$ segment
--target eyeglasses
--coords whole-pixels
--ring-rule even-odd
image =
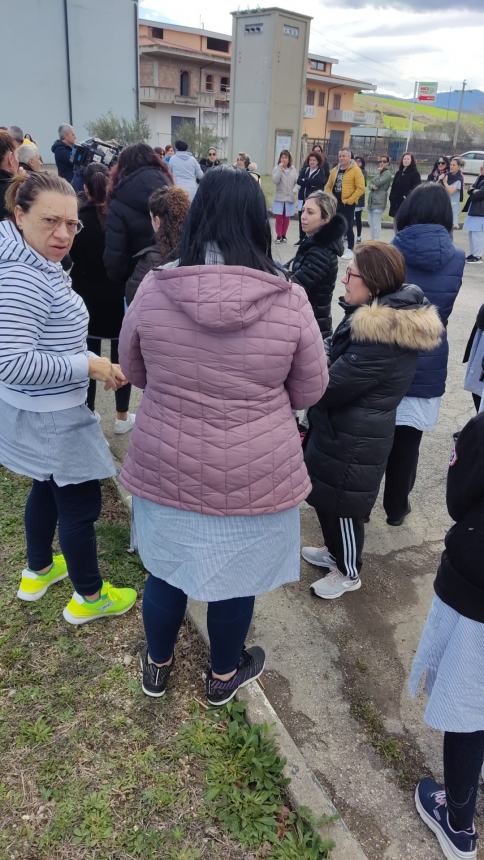
[[[379,164],[386,164],[389,162],[387,161],[382,159],[380,160],[379,158],[378,163]]]
[[[348,281],[351,277],[362,279],[361,275],[356,273],[353,271],[348,267],[346,270],[345,275]]]
[[[444,165],[447,163],[444,161],[438,161],[438,163],[437,161],[438,165]]]
[[[52,233],[56,231],[60,227],[64,225],[70,235],[76,235],[80,233],[84,225],[80,220],[66,220],[62,218],[46,217],[42,217],[40,220],[43,227],[47,232]]]
[[[211,156],[216,156],[216,152],[209,152],[208,155]]]

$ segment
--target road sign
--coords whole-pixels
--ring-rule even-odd
[[[438,89],[438,82],[418,82],[417,89],[417,98],[419,102],[428,102],[432,103],[436,101],[436,97]]]

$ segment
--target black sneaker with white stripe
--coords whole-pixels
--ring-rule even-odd
[[[158,666],[154,664],[149,656],[147,644],[145,645],[140,653],[140,664],[142,671],[142,690],[147,696],[159,698],[165,694],[168,681],[174,665],[174,656],[170,665],[164,666]]]
[[[212,677],[211,671],[208,672],[206,680],[206,696],[209,703],[214,706],[221,706],[226,704],[234,697],[238,690],[259,677],[263,673],[265,662],[265,653],[263,649],[257,645],[248,649],[243,649],[238,668],[233,677],[226,681],[218,679]]]

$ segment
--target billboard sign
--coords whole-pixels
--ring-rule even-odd
[[[438,82],[426,82],[419,82],[417,86],[417,98],[419,102],[435,103],[438,88]]]

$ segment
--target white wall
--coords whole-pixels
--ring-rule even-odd
[[[110,111],[131,118],[136,117],[137,101],[137,28],[135,20],[136,0],[22,0],[21,5],[5,1],[6,9],[2,12],[0,31],[0,54],[5,71],[0,90],[0,125],[19,125],[36,139],[46,162],[53,159],[49,148],[57,135],[57,128],[63,122],[69,122],[68,73],[65,20],[65,8],[68,21],[72,103],[72,119],[79,140],[88,135],[84,123]]]

